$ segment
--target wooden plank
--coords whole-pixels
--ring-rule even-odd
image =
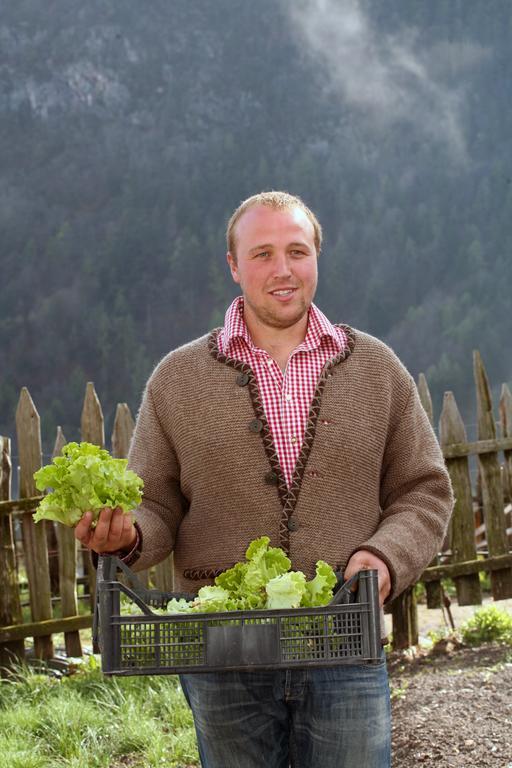
[[[25,563],[29,585],[31,613],[35,622],[52,619],[51,595],[45,520],[35,524],[31,512],[25,512],[22,519],[24,543]],[[16,412],[16,424],[20,470],[19,482],[20,486],[19,495],[29,497],[35,495],[36,491],[34,472],[41,468],[41,445],[40,418],[27,388],[23,386]],[[41,635],[35,641],[35,655],[43,660],[53,658],[53,643],[50,635]]]
[[[419,640],[418,634],[417,613],[416,597],[414,587],[409,587],[391,603],[391,608],[393,632],[392,643],[393,650],[398,650],[405,649],[418,644]]]
[[[93,617],[90,613],[86,615],[70,617],[59,619],[53,619],[44,621],[4,627],[0,627],[0,643],[9,642],[13,640],[19,640],[28,637],[40,638],[46,636],[51,636],[52,633],[69,632],[84,629],[88,629],[92,627]]]
[[[104,432],[104,421],[103,414],[100,402],[95,390],[93,382],[88,382],[86,386],[86,390],[81,418],[81,440],[88,442],[103,448],[105,443]],[[88,576],[91,611],[94,611],[95,592],[96,582],[96,572],[92,564],[90,555],[88,552],[83,555],[84,570]]]
[[[128,456],[129,448],[135,424],[129,408],[126,403],[117,403],[116,413],[112,435],[112,455],[116,458],[125,458]]]
[[[504,500],[501,473],[501,469],[497,452],[485,454],[479,454],[478,459],[482,480],[482,490],[483,510],[489,555],[494,556],[508,553],[508,545],[506,531],[504,511]],[[491,393],[486,373],[479,352],[474,350],[474,372],[477,394],[477,413],[478,435],[479,440],[496,440],[496,429],[493,411]],[[512,597],[512,567],[498,571],[491,571],[491,586],[493,597],[497,600]]]
[[[463,563],[456,563],[430,567],[425,570],[418,580],[424,582],[437,581],[442,579],[455,577],[483,571],[492,573],[503,569],[512,566],[512,553],[483,559],[477,559]]]
[[[155,566],[154,572],[155,576],[155,586],[156,588],[166,592],[170,592],[174,591],[174,575],[173,554],[171,554]]]
[[[429,420],[432,426],[434,417],[432,399],[427,380],[424,374],[420,372],[417,386],[420,400]],[[426,585],[426,592],[427,606],[432,609],[437,608],[441,608],[442,602],[441,582],[431,582]],[[439,564],[437,555],[430,564],[433,566]]]
[[[12,521],[12,516],[4,515],[0,520],[0,594],[2,598],[0,602],[0,626],[22,623],[22,611],[20,602]],[[0,436],[0,499],[9,499],[11,492],[11,486],[12,466],[10,457],[11,453],[11,442],[9,438]],[[24,659],[24,644],[23,639],[16,639],[4,644],[0,644],[0,676],[5,676],[10,665]]]
[[[104,420],[100,402],[95,390],[93,382],[88,382],[86,386],[86,390],[81,418],[81,437],[83,441],[86,441],[103,448],[105,443],[104,432]]]
[[[501,433],[503,438],[512,438],[512,395],[508,386],[503,383],[500,399],[499,409],[500,413],[500,421]],[[507,501],[512,502],[512,450],[504,450],[504,482],[505,496]]]
[[[420,373],[418,379],[417,387],[421,403],[428,417],[431,424],[433,424],[433,407],[432,400],[426,377],[423,373]]]
[[[508,450],[512,450],[512,437],[504,438],[482,439],[477,441],[454,444],[443,448],[443,454],[445,458],[457,458],[472,455],[478,455]]]
[[[76,572],[77,568],[77,541],[74,535],[74,528],[57,523],[57,532],[59,555],[59,587],[62,617],[77,616],[78,610]],[[82,649],[79,630],[67,631],[64,638],[67,657],[82,657]],[[60,455],[63,447],[67,442],[62,430],[59,425],[53,451],[53,457]]]
[[[26,512],[30,512],[33,513],[44,496],[40,495],[34,496],[25,499],[3,500],[0,501],[0,516],[4,515],[19,514]]]
[[[475,535],[474,530],[475,526],[469,464],[468,457],[446,459],[446,466],[450,476],[455,498],[455,503],[450,525],[450,536],[451,548],[455,562],[460,562],[476,559]],[[452,392],[448,391],[444,396],[443,406],[439,426],[440,443],[444,447],[454,443],[465,442],[467,436],[464,424]],[[482,600],[480,581],[477,574],[469,574],[455,579],[458,605],[472,605],[481,604]]]
[[[128,456],[129,448],[135,424],[127,403],[117,404],[116,414],[112,436],[112,455],[116,458],[125,458]],[[150,585],[150,573],[148,568],[138,572],[137,575],[142,584],[148,589]]]
[[[59,557],[57,533],[55,521],[47,520],[45,523],[46,532],[49,563],[50,583],[52,597],[58,596],[60,587],[59,578]]]

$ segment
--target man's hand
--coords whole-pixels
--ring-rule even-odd
[[[100,512],[96,526],[92,529],[91,525],[93,517],[91,512],[86,512],[75,528],[75,537],[86,547],[100,554],[122,550],[130,551],[134,546],[137,534],[130,514],[125,514],[119,506],[114,509],[105,506]]]
[[[344,579],[347,580],[360,570],[373,569],[378,570],[379,602],[380,608],[391,591],[391,579],[388,567],[383,561],[371,552],[364,550],[360,550],[353,554],[347,564],[344,574]]]

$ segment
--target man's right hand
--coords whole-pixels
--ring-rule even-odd
[[[137,535],[131,514],[125,514],[119,506],[114,509],[106,507],[101,510],[95,527],[91,526],[93,518],[92,512],[86,512],[75,528],[75,537],[86,547],[93,550],[99,554],[124,550],[128,553],[134,546]]]

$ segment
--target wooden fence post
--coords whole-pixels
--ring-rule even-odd
[[[484,523],[483,505],[482,484],[482,480],[480,463],[478,461],[477,466],[474,500],[476,504],[475,515],[475,531],[480,530]],[[476,536],[476,542],[477,548],[485,538],[485,533],[481,533]]]
[[[500,424],[502,437],[512,437],[512,395],[507,385],[503,383],[501,394],[499,407],[500,415]],[[506,494],[508,501],[512,503],[512,450],[504,450],[504,456],[505,460],[504,465],[504,478],[506,485]]]
[[[120,404],[119,402],[116,409],[116,413],[111,441],[112,443],[112,453],[115,458],[127,458],[131,440],[135,424],[129,408],[126,403]],[[139,579],[145,587],[149,587],[149,569],[145,569],[136,573]]]
[[[55,521],[50,520],[46,520],[45,525],[49,563],[50,584],[52,597],[58,596],[59,592],[59,561],[58,544]]]
[[[418,644],[419,640],[418,632],[417,609],[415,589],[414,585],[407,589],[392,602],[391,608],[393,632],[392,643],[393,650],[405,649],[411,646]]]
[[[433,406],[430,392],[426,378],[424,374],[420,373],[418,378],[418,382],[417,386],[420,399],[423,407],[428,417],[431,424],[433,424]]]
[[[104,420],[100,402],[95,390],[93,382],[87,382],[81,417],[81,435],[82,441],[86,441],[103,448],[105,443],[104,432]]]
[[[482,485],[483,507],[489,556],[495,556],[509,553],[506,531],[504,509],[504,502],[500,464],[497,452],[478,454],[478,458],[482,479]],[[474,374],[477,392],[478,434],[478,440],[496,440],[496,429],[493,412],[491,393],[486,373],[479,353],[476,349],[473,354],[474,366]],[[494,599],[498,600],[512,597],[512,567],[491,571],[491,586]]]
[[[392,646],[394,650],[404,649],[413,645],[417,645],[419,641],[417,609],[415,584],[408,588],[392,602],[391,609],[393,633]],[[429,419],[432,424],[433,412],[432,401],[425,376],[420,374],[417,387],[420,399]],[[438,591],[440,600],[440,587],[438,583],[432,582],[426,586],[429,607],[437,607],[436,601]],[[437,565],[437,558],[432,563]]]
[[[77,616],[79,612],[78,607],[76,583],[77,551],[77,541],[74,535],[74,528],[58,523],[57,528],[57,533],[59,556],[59,573],[60,601],[62,617]],[[82,649],[79,631],[74,630],[64,633],[66,653],[68,657],[82,657]],[[67,442],[60,425],[57,429],[57,434],[52,456],[54,457],[60,455],[63,447]]]
[[[19,592],[16,566],[15,547],[15,541],[13,533],[12,515],[8,513],[0,514],[0,626],[8,626],[14,624],[21,624],[23,620]],[[11,481],[10,438],[0,436],[0,500],[9,500],[11,496]],[[4,676],[6,670],[13,662],[18,662],[24,660],[24,640],[14,640],[0,645],[0,676]]]
[[[117,405],[112,436],[112,455],[116,458],[126,458],[128,455],[130,443],[134,428],[134,421],[127,403],[118,403]]]
[[[418,380],[418,389],[420,400],[432,426],[434,422],[433,407],[432,400],[427,380],[424,374],[420,372]],[[427,605],[428,609],[434,609],[441,608],[442,604],[442,594],[441,581],[436,582],[427,582],[425,586],[426,591]],[[429,566],[435,566],[439,564],[439,557],[436,555]]]
[[[25,563],[29,586],[31,611],[33,621],[37,622],[52,619],[51,592],[49,570],[47,540],[44,520],[34,524],[32,512],[25,512],[22,519],[25,553]],[[20,471],[19,496],[24,499],[38,494],[33,476],[34,472],[41,468],[41,447],[40,418],[27,388],[23,386],[16,412],[16,423]],[[36,656],[46,660],[53,657],[53,644],[51,634],[34,638],[34,648]]]
[[[451,523],[451,546],[453,558],[453,562],[461,562],[476,559],[475,527],[468,456],[453,458],[447,458],[445,461],[451,480],[455,498],[455,503]],[[440,442],[443,448],[455,443],[467,443],[467,436],[465,427],[452,392],[445,392],[443,406],[439,426]],[[481,604],[482,600],[480,583],[478,574],[471,574],[454,578],[456,586],[458,605],[472,605]]]
[[[173,555],[172,553],[154,567],[154,580],[156,588],[166,592],[174,592],[174,576]]]
[[[86,389],[81,417],[81,440],[104,448],[105,443],[104,432],[104,420],[101,405],[95,390],[93,382],[87,382]],[[87,575],[90,599],[90,604],[91,610],[93,613],[95,609],[94,600],[95,602],[96,573],[88,550],[83,552],[83,556],[84,570]]]

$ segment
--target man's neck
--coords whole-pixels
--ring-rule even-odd
[[[251,312],[244,311],[244,318],[250,335],[255,346],[268,352],[284,370],[289,357],[293,350],[303,342],[307,333],[308,321],[308,313],[306,312],[302,319],[292,326],[285,328],[274,327],[266,325],[253,316]]]

